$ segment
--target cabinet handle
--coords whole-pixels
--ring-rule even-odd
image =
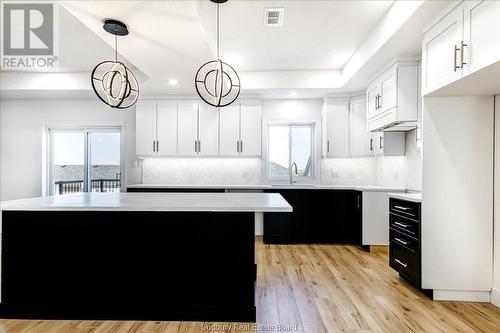
[[[382,108],[382,97],[379,93],[378,98],[379,96],[378,101],[378,105],[379,109]]]
[[[239,145],[239,140],[238,139],[236,143],[236,147],[238,154],[240,152]]]
[[[408,245],[410,243],[405,241],[404,241],[399,238],[395,237],[394,239],[398,242],[404,245]]]
[[[395,259],[396,262],[405,268],[407,267],[407,264],[404,263],[398,259]]]
[[[202,141],[198,140],[198,152],[201,152],[201,142]]]
[[[157,139],[156,144],[156,151],[159,152],[159,142]]]
[[[357,205],[358,211],[361,207],[361,195],[358,194],[357,199]]]
[[[468,63],[464,61],[464,50],[465,46],[466,46],[468,45],[463,42],[465,41],[461,41],[461,46],[460,53],[461,59],[460,57],[461,61],[461,66],[459,67],[463,68],[463,64],[464,65]]]
[[[383,147],[383,136],[380,136],[379,139],[379,149],[382,149]]]
[[[240,140],[240,153],[243,153],[243,140]]]
[[[197,140],[194,140],[194,152],[198,152],[197,145]]]
[[[327,153],[331,152],[330,151],[330,142],[331,141],[327,140]]]
[[[378,100],[379,96],[377,94],[375,97],[375,110],[378,110]]]
[[[373,151],[373,138],[370,138],[370,150]]]
[[[155,140],[153,140],[152,144],[153,142],[153,152],[156,152],[155,144]]]
[[[460,48],[455,45],[454,46],[454,72],[456,72],[458,68],[459,70],[461,67],[462,66],[457,66],[457,51],[460,51]]]
[[[411,208],[397,205],[395,205],[394,208],[397,209],[405,211],[410,210],[411,210]]]
[[[410,225],[401,223],[396,221],[395,220],[394,224],[403,228],[407,228],[411,226]]]

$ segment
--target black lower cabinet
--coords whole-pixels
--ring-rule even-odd
[[[362,192],[347,190],[286,189],[288,190],[270,190],[266,192],[280,193],[290,204],[294,208],[291,214],[264,213],[264,243],[273,244],[316,243],[355,244],[361,245],[361,208]]]
[[[2,303],[0,307],[0,318],[27,319],[45,319],[211,321],[256,321],[255,297],[255,217],[253,212],[163,212],[69,211],[3,211],[2,216]]]
[[[389,250],[389,263],[391,267],[397,271],[399,275],[432,299],[432,290],[422,288],[421,251],[421,238],[420,203],[413,202],[391,198],[389,209],[389,237],[390,241]]]

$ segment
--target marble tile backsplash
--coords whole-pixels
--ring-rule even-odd
[[[370,157],[366,158],[347,158],[325,159],[321,159],[321,178],[320,180],[321,184],[330,185],[372,185],[376,184],[376,176],[375,159]]]
[[[150,158],[143,161],[143,183],[148,184],[162,183],[163,184],[204,184],[208,185],[221,184],[261,184],[261,159],[255,158]]]

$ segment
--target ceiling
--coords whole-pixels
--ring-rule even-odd
[[[394,6],[394,1],[343,1],[287,0],[283,1],[263,0],[232,0],[220,6],[221,24],[221,44],[222,58],[241,74],[243,94],[270,97],[284,98],[296,96],[300,98],[313,97],[343,91],[345,85],[351,90],[362,89],[367,83],[365,78],[374,73],[362,66],[356,72],[364,73],[363,80],[355,76],[353,83],[341,81],[342,72],[353,59],[353,55],[361,49]],[[143,94],[158,95],[194,95],[194,74],[201,64],[214,58],[215,52],[215,4],[209,1],[171,0],[167,1],[67,1],[59,2],[59,59],[55,71],[63,73],[83,73],[89,76],[92,69],[98,62],[112,58],[114,38],[102,29],[103,21],[108,18],[120,19],[129,26],[130,35],[118,39],[119,57],[132,67],[141,84]],[[426,13],[419,9],[421,18],[392,45],[384,44],[388,55],[376,61],[383,63],[389,55],[419,53],[422,24],[443,7],[442,2],[428,1],[415,1],[419,3],[426,3]],[[282,27],[264,27],[264,8],[275,8],[284,8],[284,18]],[[266,85],[276,77],[282,77],[281,81],[271,86]],[[286,78],[291,77],[300,82],[287,84]],[[306,86],[301,86],[304,77],[309,78]]]

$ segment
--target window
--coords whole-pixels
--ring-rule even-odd
[[[297,174],[295,174],[295,168],[293,169],[294,173],[294,180],[301,181],[311,180],[314,176],[314,161],[313,152],[314,124],[271,124],[268,128],[268,179],[288,179],[290,176],[290,168],[294,162],[297,166]]]
[[[121,186],[120,129],[87,129],[63,130],[49,129],[50,147],[49,178],[50,182],[49,189],[49,194],[63,194],[85,192],[119,192]]]

